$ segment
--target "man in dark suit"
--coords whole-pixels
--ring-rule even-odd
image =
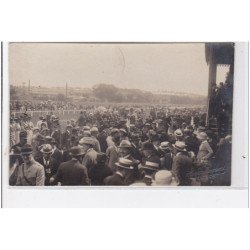
[[[52,147],[52,154],[51,156],[58,162],[59,166],[63,160],[63,155],[61,151],[62,150],[60,150],[57,148],[55,139],[49,136],[47,136],[46,135],[45,140],[46,143],[51,145]]]
[[[111,176],[109,176],[104,179],[104,183],[105,185],[114,186],[125,186],[126,184],[125,180],[128,179],[129,176],[133,174],[134,169],[133,162],[130,160],[123,158],[119,158],[119,161],[114,164],[117,166],[117,171]]]
[[[172,168],[173,158],[172,147],[170,143],[171,142],[164,141],[163,143],[162,141],[159,147],[160,151],[161,151],[161,155],[160,159],[161,163],[161,169],[171,170]]]
[[[98,153],[96,161],[98,162],[90,169],[89,173],[89,177],[91,181],[91,185],[98,186],[98,185],[102,185],[104,184],[103,181],[106,177],[111,176],[113,173],[111,169],[106,165],[106,154],[102,153]]]
[[[140,161],[135,159],[131,154],[132,150],[132,144],[127,140],[122,140],[119,146],[118,147],[118,155],[119,157],[127,159],[132,161],[132,165],[134,168],[133,173],[134,171],[133,175],[130,175],[125,181],[125,182],[127,185],[132,184],[135,180],[139,179],[139,173],[138,166],[140,162]]]
[[[191,185],[191,183],[190,174],[192,166],[192,161],[186,149],[187,145],[183,142],[179,141],[175,141],[177,142],[173,145],[174,149],[174,153],[175,155],[173,160],[172,169],[172,173],[175,178],[178,183],[179,181],[179,186],[186,186]]]
[[[51,156],[53,151],[52,146],[49,144],[44,144],[41,149],[42,157],[41,157],[35,160],[39,163],[44,167],[45,175],[45,186],[49,186],[50,184],[50,178],[56,174],[58,169],[59,163]]]
[[[89,185],[89,181],[88,177],[87,168],[83,165],[81,164],[85,151],[82,146],[76,146],[71,148],[71,151],[72,159],[66,162],[62,163],[59,167],[56,175],[50,179],[51,184],[61,183],[61,185],[66,186],[88,185]]]

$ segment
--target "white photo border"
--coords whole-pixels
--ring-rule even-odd
[[[9,155],[9,113],[8,46],[9,43],[5,42],[3,45],[3,65],[2,106],[2,167],[2,207],[248,207],[248,101],[248,43],[244,42],[235,42],[235,49],[234,91],[233,110],[233,132],[232,155],[232,181],[230,187],[177,187],[173,188],[139,187],[48,187],[11,187],[8,185]]]

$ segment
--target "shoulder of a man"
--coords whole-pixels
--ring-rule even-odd
[[[39,162],[35,161],[34,161],[32,165],[34,166],[32,167],[34,167],[38,170],[43,170],[44,168]]]

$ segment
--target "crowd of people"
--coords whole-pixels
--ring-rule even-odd
[[[26,111],[17,117],[12,115],[10,121],[10,167],[9,184],[15,186],[53,186],[57,185],[68,186],[74,185],[111,186],[176,186],[209,185],[230,185],[231,177],[231,135],[224,135],[220,138],[217,133],[211,130],[205,125],[206,114],[202,108],[193,108],[171,109],[158,105],[151,108],[117,106],[86,109],[80,112],[78,119],[67,120],[63,130],[60,118],[52,113],[45,116],[40,117],[35,125],[31,117]]]
[[[81,105],[77,105],[76,103],[68,101],[67,102],[63,101],[51,101],[53,100],[45,101],[36,101],[38,102],[30,101],[23,101],[18,100],[14,101],[11,101],[10,104],[10,110],[13,111],[24,111],[22,112],[29,111],[35,111],[50,110],[48,111],[55,110],[68,110],[81,109],[82,107]]]

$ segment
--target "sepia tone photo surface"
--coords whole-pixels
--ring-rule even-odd
[[[9,43],[10,132],[9,139],[9,186],[137,186],[154,187],[203,186],[231,186],[232,121],[234,70],[234,43]]]

